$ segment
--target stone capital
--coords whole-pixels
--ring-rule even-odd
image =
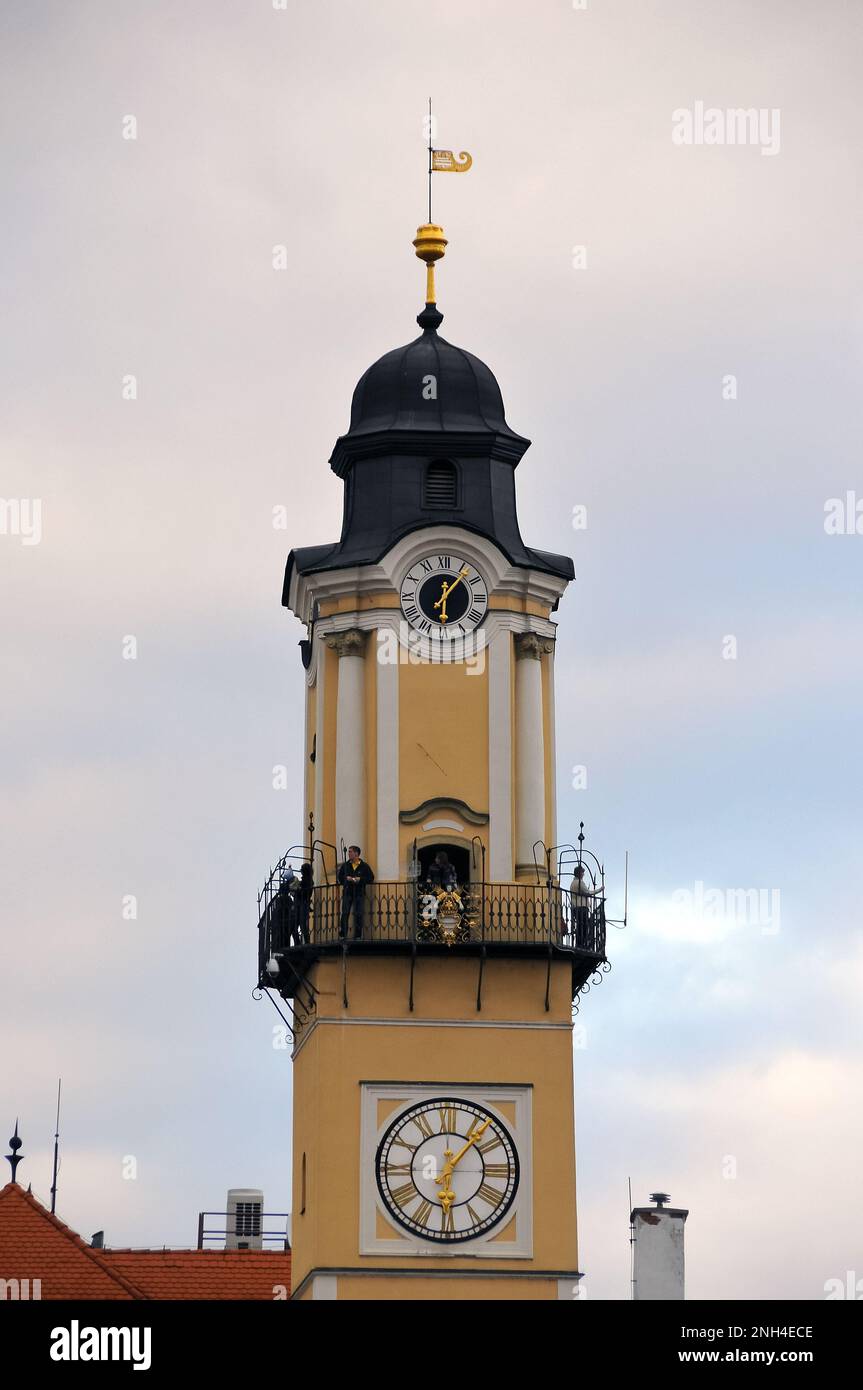
[[[357,628],[353,628],[342,631],[325,634],[323,639],[326,645],[337,652],[339,658],[347,656],[363,656],[368,633]]]
[[[542,656],[553,652],[555,644],[552,638],[532,632],[515,634],[515,651],[516,659],[531,658],[540,660]]]

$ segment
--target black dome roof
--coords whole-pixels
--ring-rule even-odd
[[[391,350],[371,365],[359,380],[352,399],[350,433],[395,429],[507,430],[501,392],[495,376],[487,365],[471,353],[444,340],[433,330],[428,329],[408,345]],[[427,380],[434,377],[436,399],[428,399]]]
[[[470,436],[494,439],[500,456],[508,455],[515,463],[530,443],[510,429],[506,421],[501,391],[492,370],[476,356],[438,336],[437,329],[443,316],[429,304],[416,320],[424,330],[418,338],[383,355],[364,372],[353,393],[349,431],[338,442],[332,462],[339,472],[343,448],[353,451],[371,436],[437,435]]]

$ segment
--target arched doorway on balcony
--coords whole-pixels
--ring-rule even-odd
[[[471,862],[470,847],[450,842],[437,842],[418,846],[417,852],[420,868],[420,883],[427,880],[430,867],[434,861],[437,853],[441,851],[445,852],[451,864],[455,867],[458,884],[463,885],[471,881]]]

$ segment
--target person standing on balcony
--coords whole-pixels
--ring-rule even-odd
[[[280,869],[278,888],[272,907],[272,932],[273,948],[282,950],[291,945],[294,917],[293,889],[296,882],[296,877],[290,864],[284,864]]]
[[[294,904],[294,944],[299,945],[309,944],[309,920],[312,900],[313,878],[313,872],[311,863],[305,862],[301,866],[299,879],[295,881],[293,892]]]
[[[580,863],[576,865],[570,887],[572,914],[576,944],[582,945],[586,943],[591,914],[594,906],[595,890],[587,879],[584,865]]]
[[[338,868],[337,881],[343,888],[339,935],[342,940],[347,937],[349,919],[353,911],[354,918],[354,939],[360,939],[363,933],[365,909],[365,887],[375,881],[372,869],[361,857],[361,848],[352,844],[348,849],[348,859]]]

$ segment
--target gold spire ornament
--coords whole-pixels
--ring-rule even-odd
[[[436,304],[435,290],[434,263],[443,257],[448,243],[444,236],[442,227],[428,222],[419,227],[413,243],[417,257],[426,263],[427,271],[426,304]]]

